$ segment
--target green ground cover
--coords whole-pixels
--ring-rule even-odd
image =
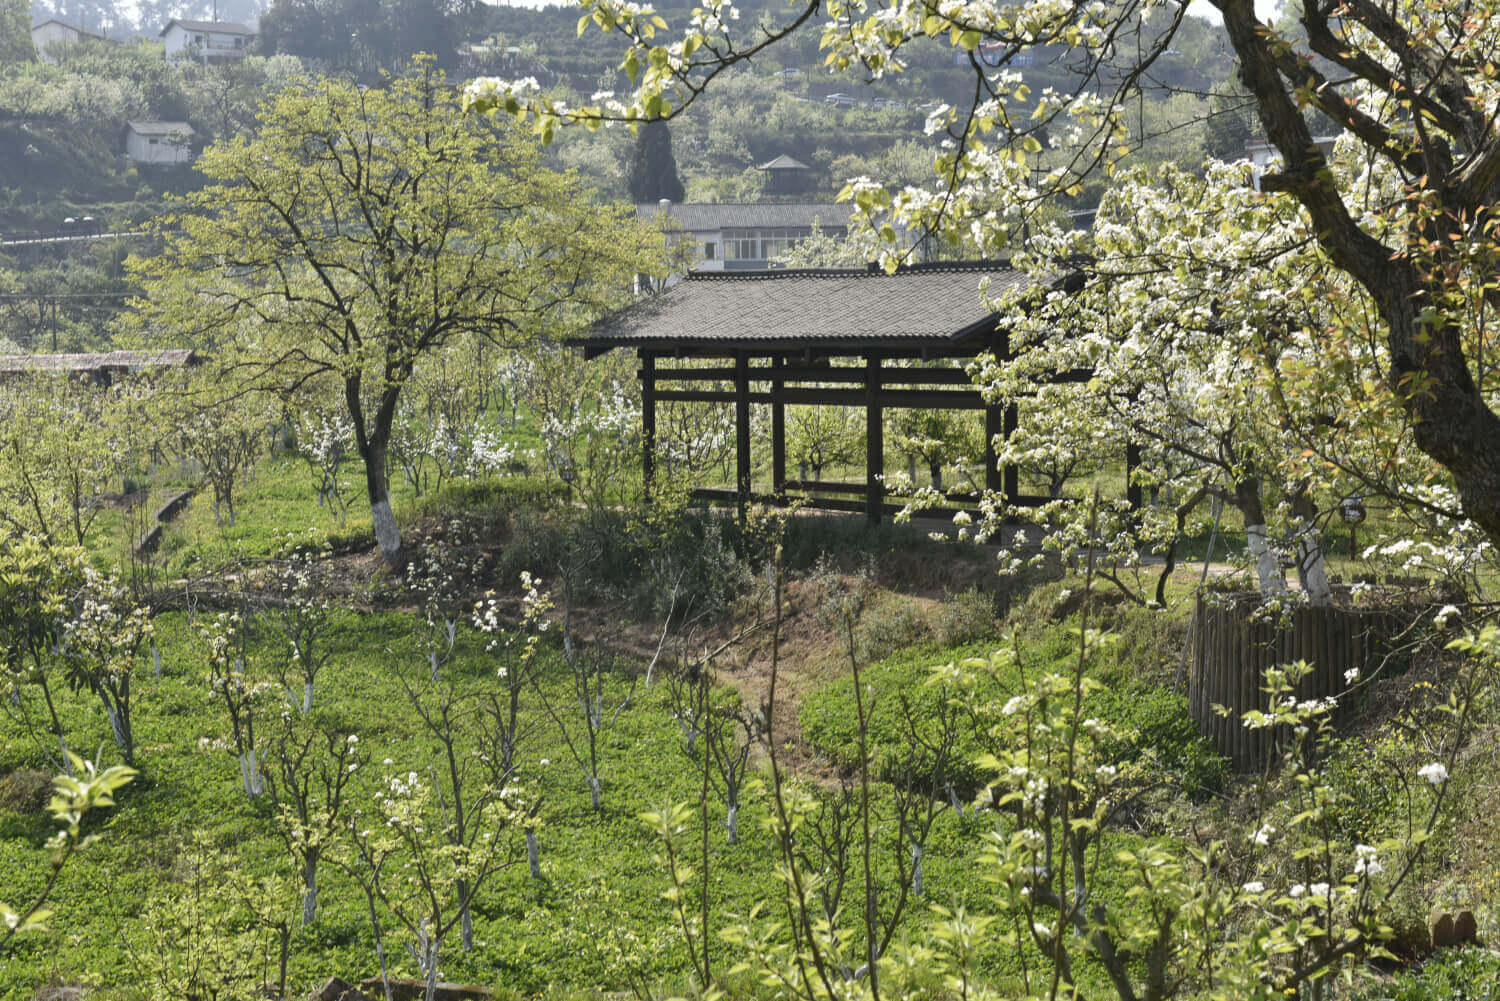
[[[460,956],[455,939],[445,950],[443,976],[534,994],[556,987],[626,989],[631,971],[654,982],[672,982],[685,968],[686,958],[661,897],[667,881],[652,858],[656,845],[637,814],[672,800],[696,800],[698,776],[658,685],[636,693],[602,741],[603,810],[594,815],[583,779],[554,725],[546,724],[526,751],[522,783],[542,797],[542,881],[532,880],[523,864],[506,869],[483,891],[476,913],[476,952]],[[91,828],[102,840],[69,865],[54,897],[53,931],[27,940],[0,972],[0,997],[23,996],[48,980],[99,983],[105,996],[138,997],[143,946],[131,926],[153,900],[182,891],[180,860],[192,837],[201,836],[228,853],[235,866],[254,876],[293,875],[276,839],[269,804],[244,797],[233,755],[199,745],[225,735],[228,721],[207,695],[201,646],[182,614],[159,620],[164,676],[139,678],[136,723],[141,776]],[[413,637],[422,623],[410,615],[338,615],[334,657],[319,682],[312,716],[326,730],[357,733],[372,762],[356,789],[364,808],[389,773],[424,772],[438,764],[436,745],[422,734],[397,678],[423,675],[426,662]],[[334,973],[349,979],[377,972],[364,899],[352,882],[325,865],[319,919],[292,937],[291,982],[302,991]],[[746,804],[739,846],[727,845],[720,803],[709,808],[713,908],[717,916],[744,913],[753,903],[774,897],[773,846],[759,824],[766,806],[757,798]],[[0,808],[0,883],[17,899],[39,888],[47,869],[42,844],[51,826],[44,818]],[[952,903],[975,891],[963,872],[972,864],[978,841],[951,816],[940,820],[929,850],[927,885],[932,901]],[[493,689],[495,664],[477,635],[462,638],[449,673],[463,690]],[[107,744],[107,729],[83,698],[69,698],[64,713],[74,746],[92,749]],[[9,727],[0,748],[0,773],[39,762],[36,747]],[[552,698],[565,705],[567,682],[554,650],[544,682]],[[606,682],[606,703],[619,704],[628,682],[618,673]],[[294,879],[282,904],[289,917],[297,911]],[[999,956],[989,958],[998,973],[1008,964]],[[416,972],[402,956],[396,965],[408,974]],[[525,710],[541,717],[534,697]]]

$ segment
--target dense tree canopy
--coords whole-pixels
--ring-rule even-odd
[[[496,132],[458,113],[457,97],[428,65],[374,89],[322,78],[289,87],[262,112],[260,134],[217,144],[204,151],[197,168],[217,182],[183,199],[178,214],[162,223],[166,246],[162,255],[133,262],[148,292],[136,317],[145,331],[171,331],[170,338],[212,352],[220,363],[255,385],[288,391],[313,381],[331,380],[340,387],[365,469],[367,492],[382,554],[393,564],[401,560],[401,540],[389,505],[387,459],[402,393],[422,359],[460,337],[479,337],[510,346],[545,333],[556,337],[628,291],[633,274],[653,268],[651,248],[661,241],[620,210],[598,205],[574,179],[542,168],[537,148],[506,129]]]
[[[1494,412],[1493,272],[1497,254],[1492,204],[1500,178],[1500,129],[1496,128],[1495,7],[1485,0],[1462,6],[1312,1],[1275,26],[1258,19],[1252,0],[1211,0],[1265,134],[1283,160],[1261,180],[1266,193],[1286,195],[1307,220],[1309,237],[1332,267],[1354,282],[1347,292],[1367,308],[1381,345],[1376,363],[1419,447],[1451,475],[1465,515],[1500,540],[1500,419]],[[673,117],[726,69],[820,25],[827,64],[836,69],[858,67],[878,78],[904,71],[913,41],[941,37],[972,56],[973,100],[934,112],[928,126],[950,140],[930,190],[887,191],[872,181],[848,192],[878,226],[893,217],[999,250],[1038,204],[1081,187],[1096,171],[1111,172],[1130,149],[1127,109],[1181,33],[1196,25],[1186,3],[1133,1],[1107,8],[1081,0],[1033,0],[1013,5],[916,3],[800,4],[776,25],[737,31],[725,4],[702,9],[675,36],[651,10],[617,0],[599,0],[584,19],[632,41],[622,66],[637,87],[630,95],[581,107],[564,107],[505,81],[476,80],[468,91],[472,106],[537,117],[545,135],[559,122]],[[1075,67],[1075,87],[1033,94],[1012,67],[1043,45]],[[1340,131],[1356,172],[1336,172],[1314,138],[1313,113],[1323,114]],[[1040,247],[1049,252],[1090,251],[1086,236]],[[1317,344],[1337,343],[1344,335],[1338,324],[1312,332]],[[1197,264],[1183,259],[1161,274],[1165,280]],[[1166,224],[1193,227],[1192,214],[1177,213]],[[1281,212],[1276,198],[1266,199],[1266,211]]]

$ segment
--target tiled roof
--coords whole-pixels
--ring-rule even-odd
[[[245,25],[236,23],[174,19],[169,21],[159,34],[164,35],[174,24],[190,32],[203,32],[223,34],[253,36],[257,34],[256,30]]]
[[[758,170],[810,170],[807,165],[786,154],[782,154],[770,161],[757,167]]]
[[[148,136],[181,135],[188,136],[195,135],[194,130],[188,122],[174,121],[127,121],[127,127],[139,135]]]
[[[33,26],[32,31],[36,31],[50,24],[55,24],[67,29],[79,35],[92,39],[104,41],[108,40],[105,35],[76,26],[54,18],[40,23]]]
[[[671,216],[683,229],[693,232],[716,231],[727,228],[810,228],[815,221],[826,227],[847,227],[853,208],[851,204],[778,202],[757,202],[753,203],[670,203],[664,208],[658,203],[641,203],[636,206],[638,218],[655,219],[662,211]]]
[[[665,292],[601,319],[580,342],[593,355],[614,347],[651,347],[665,350],[786,347],[797,349],[828,343],[865,346],[947,347],[992,328],[992,316],[979,289],[987,278],[990,298],[1029,286],[1032,276],[996,261],[922,264],[904,267],[892,276],[879,269],[842,269],[694,272]]]
[[[83,372],[133,369],[147,367],[172,367],[195,364],[200,360],[194,351],[181,349],[169,349],[150,351],[120,351],[86,354],[46,354],[0,355],[0,372],[12,373],[49,371],[54,372],[76,371]]]

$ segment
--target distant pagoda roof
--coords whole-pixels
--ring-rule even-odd
[[[793,170],[802,171],[811,170],[809,166],[786,154],[782,154],[764,164],[759,165],[756,169],[763,171]]]

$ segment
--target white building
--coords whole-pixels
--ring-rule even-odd
[[[229,60],[242,58],[257,35],[256,30],[242,24],[172,19],[162,30],[159,35],[165,42],[165,54],[168,59],[188,57],[208,62]]]
[[[810,236],[815,223],[824,235],[840,239],[846,237],[853,206],[849,204],[794,202],[730,203],[676,203],[664,200],[660,203],[645,203],[636,205],[637,217],[654,221],[664,215],[681,232],[674,235],[674,242],[686,242],[694,248],[694,270],[709,271],[765,269],[771,260]]]
[[[48,52],[53,47],[88,41],[108,41],[104,36],[57,20],[52,19],[34,26],[31,30],[31,36],[39,59],[44,62],[57,63],[57,56]]]
[[[1252,168],[1252,184],[1256,191],[1261,190],[1261,179],[1266,170],[1279,169],[1281,165],[1281,152],[1271,143],[1260,139],[1246,143],[1245,158],[1250,160]],[[1338,137],[1334,136],[1314,137],[1314,142],[1325,157],[1331,156]]]
[[[143,121],[129,121],[127,125],[125,148],[126,153],[136,164],[157,165],[177,165],[191,162],[193,156],[190,143],[195,131],[185,122]]]

